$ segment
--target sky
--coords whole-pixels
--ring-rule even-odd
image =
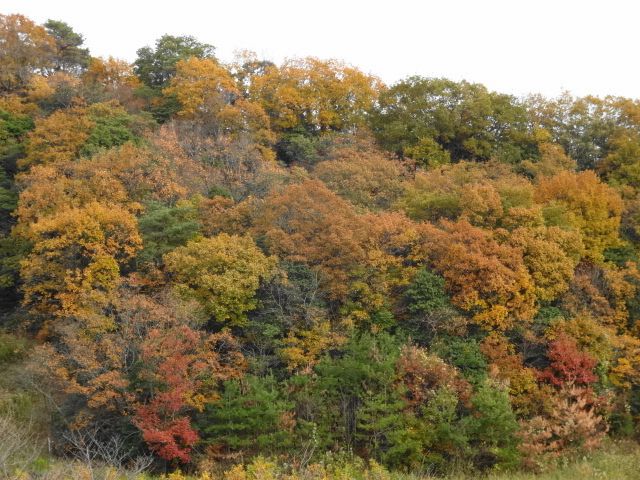
[[[315,0],[199,0],[106,0],[98,2],[74,0],[0,0],[0,13],[22,13],[40,24],[50,18],[65,21],[84,36],[93,56],[112,56],[133,62],[138,48],[151,44],[163,34],[192,35],[201,41],[215,46],[217,56],[223,61],[231,61],[236,50],[254,50],[260,57],[278,62],[286,58],[306,56],[340,59],[380,78],[389,85],[412,74],[483,83],[491,90],[518,95],[533,93],[555,96],[566,90],[576,95],[616,95],[640,98],[640,26],[640,3],[636,0],[439,0]]]

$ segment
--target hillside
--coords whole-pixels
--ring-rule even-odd
[[[415,76],[390,85],[338,60],[299,57],[277,64],[246,51],[230,64],[219,61],[215,48],[192,37],[165,35],[138,51],[135,63],[92,56],[81,36],[62,20],[39,25],[22,15],[0,15],[0,478],[150,478],[154,476],[242,479],[419,478],[465,475],[471,478],[602,478],[628,478],[637,470],[640,427],[640,100],[618,97],[513,97],[470,82]]]

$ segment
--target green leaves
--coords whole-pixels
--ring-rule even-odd
[[[142,82],[151,87],[164,88],[175,73],[177,62],[191,57],[204,58],[214,58],[214,47],[205,43],[201,43],[191,36],[174,36],[165,34],[155,42],[155,48],[147,47],[140,48],[137,52],[137,58],[134,64],[136,73]]]

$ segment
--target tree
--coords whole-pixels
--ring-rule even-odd
[[[257,304],[255,294],[261,282],[270,278],[275,266],[275,258],[265,256],[248,236],[241,237],[222,233],[216,237],[195,239],[165,255],[164,260],[167,270],[172,276],[178,292],[185,297],[197,300],[202,306],[205,312],[214,318],[216,322],[223,324],[242,325],[246,323],[246,313],[256,308]]]
[[[344,353],[339,357],[334,359],[327,357],[315,367],[318,378],[316,388],[323,405],[321,429],[326,430],[328,444],[348,445],[367,456],[383,457],[397,440],[402,439],[401,431],[407,427],[400,414],[403,404],[400,394],[400,388],[396,383],[395,365],[401,349],[395,338],[385,334],[376,335],[364,334],[360,336],[353,336],[344,347]]]
[[[143,261],[161,262],[163,256],[176,248],[181,246],[194,239],[199,232],[200,225],[197,218],[197,212],[194,205],[185,201],[171,207],[156,203],[151,203],[139,220],[139,227],[143,240],[144,247],[137,257]]]
[[[640,188],[640,171],[638,171],[638,165],[640,157],[640,135],[636,134],[622,133],[611,139],[611,151],[602,160],[598,165],[598,171],[610,184],[617,185],[629,185],[636,189]]]
[[[137,222],[130,212],[95,202],[79,208],[68,208],[40,220],[32,225],[27,238],[34,244],[31,252],[21,265],[21,276],[23,281],[24,305],[35,312],[50,316],[73,316],[81,318],[88,323],[87,328],[99,331],[109,326],[102,324],[102,318],[93,318],[95,309],[106,305],[110,295],[118,285],[121,271],[135,255],[142,245],[137,230]],[[98,324],[90,325],[95,320]]]
[[[135,72],[143,83],[150,87],[162,88],[166,86],[175,73],[178,61],[187,59],[191,57],[204,58],[213,58],[215,48],[210,45],[198,42],[193,36],[179,36],[164,35],[156,41],[154,49],[148,46],[141,48],[137,51],[137,58],[134,63]]]
[[[88,117],[94,123],[90,133],[80,151],[81,155],[89,157],[101,151],[127,143],[140,144],[140,135],[145,127],[150,126],[153,122],[143,117],[129,115],[117,102],[111,102],[97,103],[90,106],[87,110]]]
[[[489,232],[472,226],[465,220],[457,222],[442,221],[439,228],[428,225],[424,226],[424,244],[418,247],[415,254],[419,260],[424,261],[445,279],[445,285],[454,305],[473,314],[475,322],[484,328],[503,330],[510,328],[515,320],[526,321],[530,320],[535,312],[533,286],[530,276],[525,266],[521,251],[508,245],[498,243]]]
[[[438,142],[429,137],[424,137],[419,139],[416,145],[405,148],[403,153],[408,157],[414,160],[416,164],[425,169],[432,168],[447,164],[451,161],[450,153],[442,148]]]
[[[166,93],[177,97],[181,105],[180,114],[184,116],[214,116],[220,113],[225,107],[233,105],[241,96],[237,84],[229,71],[214,59],[208,58],[189,57],[191,58],[178,60],[175,66],[175,76],[171,81],[169,87],[165,89]]]
[[[26,153],[26,157],[17,163],[22,169],[35,164],[43,164],[76,159],[80,156],[81,150],[90,135],[95,123],[87,114],[86,109],[78,107],[64,111],[60,110],[45,118],[36,121],[35,129],[29,133]]]
[[[269,124],[269,119],[259,104],[242,98],[237,84],[229,71],[213,59],[192,57],[186,60],[180,60],[176,65],[176,74],[164,92],[176,97],[181,107],[178,114],[185,118],[194,119],[203,127],[206,134],[214,137],[221,151],[226,144],[244,142],[253,144],[266,159],[270,159],[269,148],[274,140]]]
[[[451,304],[451,301],[445,290],[445,283],[444,278],[422,267],[416,273],[404,293],[404,306],[408,316],[401,321],[402,328],[410,334],[413,339],[421,344],[427,344],[435,337],[442,334],[461,334],[465,332],[468,321],[460,315]]]
[[[269,251],[281,258],[296,262],[301,262],[320,272],[321,284],[333,299],[344,298],[349,288],[349,279],[358,265],[364,263],[366,253],[364,249],[365,226],[362,220],[356,214],[350,204],[339,197],[317,180],[310,180],[302,183],[290,185],[280,192],[274,192],[266,198],[257,215],[253,231],[258,235],[264,235]]]
[[[511,96],[489,92],[483,85],[432,78],[425,78],[414,76],[397,83],[381,93],[378,106],[371,118],[372,129],[383,147],[399,155],[406,155],[426,164],[437,164],[447,160],[448,155],[454,163],[461,160],[487,160],[494,155],[501,156],[506,160],[512,162],[524,159],[532,147],[528,127],[527,110]]]
[[[202,425],[203,441],[209,445],[209,451],[219,457],[232,456],[240,454],[247,455],[258,453],[267,448],[271,451],[285,451],[293,446],[293,432],[295,421],[292,403],[284,399],[282,388],[273,376],[261,377],[247,375],[241,379],[226,381],[219,398],[208,404],[198,423]]]
[[[10,92],[22,89],[27,85],[31,76],[35,73],[43,73],[51,64],[51,57],[55,48],[55,40],[49,35],[45,29],[22,15],[0,15],[0,58],[0,91]]]
[[[547,204],[547,224],[576,228],[582,233],[586,256],[595,261],[601,261],[603,257],[603,251],[608,247],[617,245],[619,235],[619,229],[623,204],[621,199],[616,192],[598,179],[594,172],[590,171],[576,173],[564,171],[553,177],[542,179],[536,188],[536,197],[538,201]],[[551,215],[559,209],[560,217],[557,221]]]
[[[597,361],[588,354],[579,350],[574,339],[566,335],[561,335],[549,345],[547,356],[551,364],[540,374],[540,379],[545,380],[556,386],[570,385],[587,386],[597,381],[597,377],[594,372]]]
[[[519,227],[511,232],[510,243],[522,249],[523,253],[523,260],[530,274],[535,287],[535,295],[540,302],[548,302],[555,299],[569,288],[569,283],[573,277],[574,271],[583,252],[582,239],[577,232],[563,230],[558,227]]]
[[[616,138],[631,133],[638,128],[637,105],[631,100],[612,96],[601,98],[590,96],[580,98],[572,97],[568,92],[555,99],[549,100],[538,97],[528,98],[528,108],[536,125],[551,133],[552,141],[562,146],[565,152],[578,164],[579,170],[597,169],[601,161],[615,148],[614,143]]]
[[[322,181],[331,189],[357,206],[372,209],[387,209],[392,205],[402,192],[401,166],[378,150],[366,140],[350,145],[334,148],[329,160],[318,163],[314,169],[313,174]]]
[[[138,377],[147,385],[148,397],[143,399],[136,407],[133,422],[140,430],[145,441],[151,450],[165,460],[177,460],[184,463],[189,462],[191,450],[199,439],[199,435],[191,423],[190,412],[203,410],[205,403],[215,397],[220,382],[239,377],[245,367],[244,359],[234,338],[225,332],[207,336],[186,326],[167,330],[151,330],[141,349],[141,370]]]
[[[34,128],[34,120],[29,116],[24,114],[14,113],[0,109],[0,162],[5,174],[14,174],[16,170],[16,162],[25,154],[25,142],[28,132]]]
[[[250,98],[260,103],[271,119],[272,124],[277,131],[285,131],[299,127],[311,133],[331,131],[349,131],[364,124],[367,114],[376,98],[381,87],[380,81],[374,77],[369,76],[354,68],[337,61],[324,61],[314,58],[288,60],[280,67],[267,67],[263,75],[255,76],[250,87]]]
[[[65,22],[50,19],[43,25],[47,32],[55,40],[55,52],[53,55],[53,69],[56,71],[61,71],[77,75],[81,73],[88,67],[90,59],[89,50],[85,48],[81,48],[84,42],[83,36],[77,33]]]
[[[508,393],[504,390],[487,382],[482,385],[472,399],[472,403],[476,413],[466,418],[464,424],[472,446],[477,450],[474,461],[479,469],[487,469],[496,466],[504,468],[514,468],[519,462],[518,440],[516,435],[518,424],[510,405]]]

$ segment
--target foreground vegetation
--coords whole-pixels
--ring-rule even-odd
[[[423,480],[439,478],[446,480],[469,480],[479,477],[474,473],[451,473],[444,476],[427,474],[390,472],[374,462],[366,465],[361,461],[327,458],[321,462],[312,464],[303,469],[293,470],[289,467],[260,457],[245,466],[237,466],[225,471],[220,468],[186,476],[178,471],[166,475],[154,476],[132,472],[118,471],[112,467],[88,466],[81,462],[39,461],[33,466],[15,474],[14,479],[28,478],[57,479],[77,479],[86,478],[123,480],[127,479],[144,480]],[[537,473],[520,473],[516,472],[492,473],[481,477],[487,480],[575,480],[594,479],[631,480],[637,478],[640,465],[640,450],[636,444],[625,443],[619,444],[607,443],[606,448],[586,458],[579,459],[558,467],[551,472]]]
[[[214,48],[191,37],[164,36],[140,50],[134,63],[92,57],[73,28],[58,20],[39,25],[20,15],[0,16],[0,476],[26,478],[129,478],[184,474],[228,478],[412,478],[461,474],[471,477],[625,478],[637,470],[640,429],[640,270],[640,101],[616,97],[515,98],[469,83],[413,76],[390,86],[344,63],[311,58],[290,60],[279,66],[246,52],[228,65],[217,60]]]

